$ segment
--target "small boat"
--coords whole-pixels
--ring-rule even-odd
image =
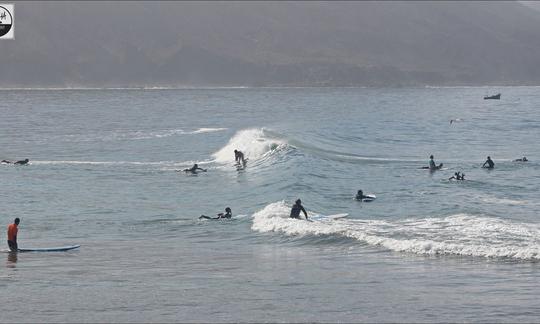
[[[500,99],[501,95],[501,93],[498,93],[498,94],[490,96],[484,96],[484,100],[489,99]]]

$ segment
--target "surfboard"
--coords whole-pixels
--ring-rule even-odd
[[[370,202],[376,199],[376,195],[372,194],[368,194],[364,196],[367,196],[361,200],[364,202]]]
[[[326,220],[334,220],[344,218],[348,216],[348,214],[346,213],[340,213],[342,214],[324,215],[314,215],[309,217],[309,219],[317,221]]]
[[[79,248],[81,246],[79,245],[74,245],[70,246],[59,247],[47,248],[19,248],[18,252],[60,252],[67,251]]]

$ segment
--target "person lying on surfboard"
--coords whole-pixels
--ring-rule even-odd
[[[515,159],[514,162],[526,162],[529,160],[525,157],[517,159]]]
[[[454,176],[451,177],[447,180],[465,180],[465,176],[464,172],[462,175],[460,172],[456,172],[455,171]]]
[[[12,252],[17,252],[18,250],[17,237],[18,230],[18,226],[20,222],[20,218],[15,218],[13,223],[9,225],[8,226],[7,237],[7,241],[9,248]]]
[[[201,170],[201,171],[205,172],[208,170],[204,169],[203,169],[199,167],[198,168],[198,164],[194,164],[191,168],[182,170],[185,172],[188,172],[197,173],[197,170]]]
[[[15,162],[7,160],[2,160],[1,163],[13,164],[20,165],[24,165],[28,164],[29,160],[30,159],[26,159],[24,160],[20,160]]]
[[[216,216],[215,218],[203,215],[200,216],[199,219],[221,219],[223,218],[228,219],[232,218],[232,212],[230,207],[226,207],[225,209],[225,213],[221,213],[217,214],[217,218]]]
[[[308,220],[308,216],[306,211],[302,205],[301,204],[301,200],[299,199],[297,199],[291,210],[290,217],[291,218],[300,219],[300,213],[301,211],[304,213],[306,220]]]
[[[432,155],[430,155],[429,166],[420,168],[423,169],[428,169],[432,171],[441,169],[443,165],[443,163],[441,163],[437,166],[434,161],[434,156]]]

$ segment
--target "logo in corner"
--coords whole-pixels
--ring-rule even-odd
[[[14,9],[14,4],[0,4],[0,39],[14,39],[14,15],[13,17]]]

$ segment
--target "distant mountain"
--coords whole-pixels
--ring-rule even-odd
[[[165,86],[335,86],[486,85],[540,84],[540,12],[516,1],[472,2],[397,2],[393,1],[327,2],[232,2],[15,2],[15,40],[0,40],[0,87],[142,87]]]

